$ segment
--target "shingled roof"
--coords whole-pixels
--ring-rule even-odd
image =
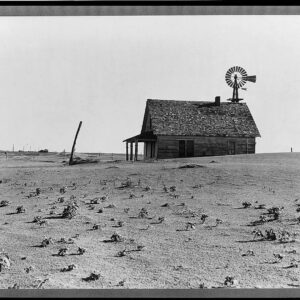
[[[218,136],[241,137],[261,137],[254,120],[246,103],[221,102],[220,106],[216,106],[214,102],[200,101],[188,101],[166,100],[148,99],[147,101],[142,129],[142,133],[145,132],[147,118],[148,112],[150,116],[154,135],[168,135],[191,136]]]

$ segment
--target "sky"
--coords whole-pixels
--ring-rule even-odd
[[[153,99],[214,101],[215,96],[221,96],[221,102],[232,96],[232,89],[225,83],[225,73],[231,66],[241,66],[251,75],[257,75],[257,83],[246,83],[247,91],[239,90],[239,95],[248,106],[262,137],[256,139],[256,153],[281,152],[300,151],[300,43],[299,39],[300,25],[300,16],[294,15],[200,15],[196,16],[130,16],[0,17],[0,96],[1,110],[0,127],[1,132],[0,149],[5,150],[31,150],[48,149],[52,151],[70,151],[79,121],[83,121],[76,145],[76,152],[104,152],[125,153],[124,139],[140,133],[147,99]],[[139,153],[143,148],[141,143]]]

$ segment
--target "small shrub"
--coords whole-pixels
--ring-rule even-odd
[[[245,253],[241,255],[243,256],[254,256],[255,255],[253,250],[249,250]]]
[[[268,229],[266,230],[265,231],[265,235],[266,233],[265,238],[267,240],[276,240],[276,235],[274,231],[272,230],[274,229]]]
[[[116,257],[122,257],[126,256],[126,249],[119,251],[116,255]]]
[[[66,247],[59,249],[58,254],[56,255],[61,256],[65,256],[68,250],[68,248],[64,248]]]
[[[92,273],[88,276],[89,277],[83,278],[81,279],[88,282],[90,281],[94,281],[100,279],[101,275],[100,274]]]
[[[65,187],[61,187],[63,188],[60,188],[59,192],[62,194],[64,194],[66,192],[66,188]]]
[[[138,218],[147,218],[148,216],[148,210],[147,212],[146,208],[142,208],[139,213],[138,216]]]
[[[72,271],[72,270],[77,268],[77,266],[73,264],[69,265],[68,267],[64,268],[61,269],[60,272],[65,272]]]
[[[4,207],[9,205],[9,201],[5,200],[2,200],[0,203],[0,207]]]
[[[125,223],[124,221],[118,221],[117,224],[118,227],[123,227]]]
[[[144,189],[144,191],[148,191],[152,189],[151,188],[150,186],[146,186]]]
[[[246,201],[242,203],[243,207],[246,208],[250,207],[252,204],[249,202]]]
[[[25,212],[25,208],[22,206],[18,206],[16,210],[18,214],[20,213],[24,213]]]
[[[77,252],[78,255],[83,255],[86,251],[86,249],[84,248],[78,247]]]
[[[77,212],[77,208],[78,209],[75,205],[69,205],[63,210],[62,217],[63,218],[71,219],[76,216]]]
[[[171,186],[170,189],[171,192],[175,192],[176,190],[176,186]]]
[[[202,225],[208,217],[209,216],[205,214],[201,214],[200,219],[202,221]]]
[[[236,279],[235,280],[233,276],[228,276],[225,278],[224,285],[228,286],[232,285],[236,285],[238,283]]]
[[[101,229],[101,225],[99,224],[94,224],[92,228],[94,230],[96,230]]]
[[[41,246],[43,247],[47,247],[48,245],[53,244],[53,241],[51,237],[50,238],[46,238],[41,242]]]
[[[158,223],[162,223],[165,219],[164,217],[159,217],[158,219]]]
[[[100,198],[95,198],[90,200],[90,204],[98,204],[99,202],[98,203],[99,199]]]
[[[265,204],[261,204],[257,206],[256,205],[255,209],[265,209],[266,205]]]
[[[124,241],[124,238],[119,235],[120,234],[114,233],[111,237],[111,241],[114,242],[120,242]]]
[[[257,229],[253,230],[252,234],[254,234],[253,239],[253,240],[257,237],[265,238],[264,237],[264,236],[261,230]]]
[[[32,222],[34,223],[38,223],[41,222],[42,218],[41,216],[38,216],[34,217]]]
[[[281,244],[282,243],[294,242],[295,240],[295,234],[290,234],[288,231],[284,230],[280,232],[279,231],[278,240]]]
[[[64,201],[64,197],[59,197],[57,201],[60,203],[63,203]]]
[[[127,178],[126,181],[121,184],[121,187],[125,188],[129,188],[133,187],[133,183],[131,179],[129,178]]]

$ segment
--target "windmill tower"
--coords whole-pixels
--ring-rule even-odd
[[[241,88],[245,90],[247,89],[243,88],[242,88],[246,83],[248,81],[252,82],[256,82],[256,75],[250,76],[248,76],[246,71],[241,67],[237,66],[236,66],[229,68],[225,75],[225,80],[229,86],[233,88],[233,97],[226,100],[230,101],[234,103],[237,103],[243,99],[238,97],[238,89]]]

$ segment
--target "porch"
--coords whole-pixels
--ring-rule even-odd
[[[157,152],[156,147],[157,145],[156,140],[157,142],[157,137],[151,132],[145,132],[138,135],[128,138],[122,142],[126,142],[126,160],[135,161],[139,160],[138,159],[138,143],[143,141],[144,145],[144,159],[155,158]],[[134,148],[134,152],[133,149],[133,144],[135,145]]]

